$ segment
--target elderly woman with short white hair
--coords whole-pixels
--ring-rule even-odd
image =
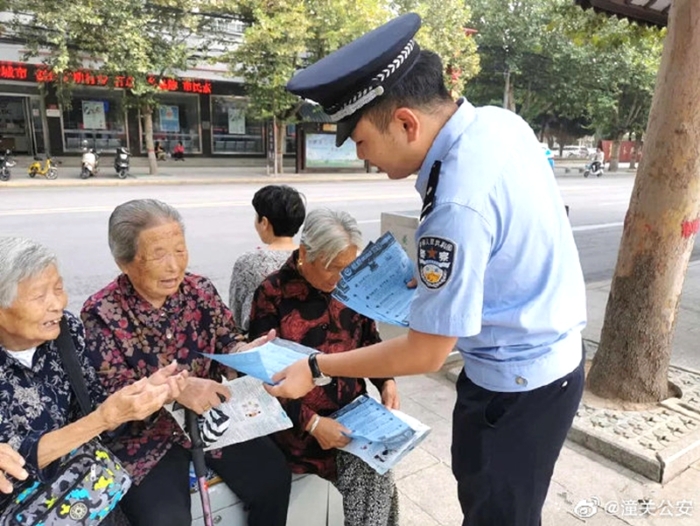
[[[176,209],[163,202],[152,199],[137,199],[118,205],[109,218],[107,238],[110,249],[121,274],[85,302],[81,315],[85,325],[90,357],[106,390],[111,392],[136,379],[147,376],[161,364],[175,360],[189,372],[188,383],[176,401],[200,415],[230,398],[230,391],[220,383],[222,372],[200,353],[229,353],[246,348],[236,337],[238,332],[231,313],[210,280],[187,271],[189,257],[182,218]],[[169,412],[163,410],[147,423],[133,422],[121,436],[115,452],[135,480],[120,506],[133,526],[190,526],[192,520],[190,507],[189,466],[192,458],[190,440]],[[280,451],[268,437],[261,437],[208,452],[205,462],[244,503],[248,509],[248,526],[285,526],[291,486],[291,474]]]
[[[375,322],[338,302],[331,294],[339,281],[341,271],[355,259],[362,245],[361,232],[354,218],[345,212],[326,209],[318,209],[308,213],[301,237],[300,246],[281,269],[267,277],[256,291],[250,318],[249,337],[255,338],[275,328],[279,337],[297,342],[325,353],[339,353],[380,342]],[[398,499],[392,473],[380,475],[359,458],[337,449],[348,444],[347,429],[329,416],[367,391],[365,379],[359,378],[333,378],[327,385],[316,387],[300,400],[280,400],[294,424],[294,429],[277,433],[274,437],[285,454],[294,473],[314,473],[333,482],[343,496],[345,526],[394,526],[398,524]],[[371,380],[381,394],[382,401],[388,408],[398,408],[399,403],[395,380],[388,378]]]
[[[19,462],[31,481],[47,482],[53,477],[60,461],[68,454],[106,431],[114,430],[126,422],[143,419],[162,407],[167,400],[178,395],[186,380],[186,373],[177,373],[174,364],[161,370],[154,376],[123,388],[107,397],[86,355],[83,327],[79,319],[66,311],[67,297],[55,255],[45,247],[33,241],[17,237],[0,237],[0,444],[8,473],[21,478],[26,474],[16,468]],[[69,332],[84,378],[91,404],[97,409],[81,417],[76,396],[64,367],[56,339],[64,328]],[[6,480],[2,480],[2,489],[12,491]],[[19,454],[14,456],[8,448]]]

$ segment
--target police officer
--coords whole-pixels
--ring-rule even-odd
[[[466,526],[538,526],[553,469],[582,396],[584,377],[581,331],[586,322],[585,287],[576,246],[555,179],[533,131],[518,115],[496,107],[474,108],[466,99],[452,100],[443,82],[443,66],[437,54],[420,49],[413,37],[421,25],[417,14],[406,14],[374,30],[295,75],[286,87],[293,93],[318,102],[337,124],[337,145],[352,137],[359,157],[373,163],[395,180],[418,172],[416,187],[424,202],[417,234],[418,283],[407,334],[363,349],[332,355],[316,355],[291,365],[274,379],[281,382],[268,390],[275,396],[298,398],[330,376],[381,377],[418,374],[438,370],[456,346],[465,362],[456,386],[458,396],[453,415],[452,467]]]

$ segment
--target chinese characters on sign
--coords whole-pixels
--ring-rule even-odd
[[[17,80],[27,80],[28,76],[28,69],[24,66],[11,63],[0,63],[0,79]]]
[[[181,91],[195,93],[211,94],[212,91],[211,82],[207,81],[202,82],[198,81],[184,80],[178,80],[170,78],[164,78],[159,80],[154,76],[149,76],[147,80],[150,85],[158,85],[159,89],[163,91]]]
[[[600,512],[615,516],[626,517],[691,517],[693,512],[693,502],[688,500],[683,500],[673,501],[665,499],[657,503],[650,499],[629,500],[613,501],[604,502],[596,496],[589,499],[585,499],[579,502],[574,508],[574,515],[583,519],[590,518]]]
[[[0,80],[14,80],[43,83],[56,82],[57,74],[44,65],[26,64],[11,62],[0,62]],[[80,85],[101,87],[112,86],[116,88],[126,89],[133,88],[135,83],[134,77],[123,75],[110,76],[86,70],[81,70],[63,74],[63,81]],[[167,91],[176,91],[206,94],[212,94],[212,86],[210,81],[182,80],[168,78],[158,79],[154,76],[148,76],[147,81],[152,85],[157,85],[160,90]]]

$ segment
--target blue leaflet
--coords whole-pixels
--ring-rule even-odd
[[[277,338],[276,339],[252,350],[229,354],[213,354],[199,353],[206,357],[219,362],[235,370],[246,374],[269,384],[274,384],[272,376],[298,360],[307,358],[309,354],[317,351],[293,342]]]
[[[414,277],[414,265],[403,249],[390,232],[387,232],[374,243],[370,243],[358,258],[343,270],[341,279],[333,293],[333,297],[351,309],[377,321],[394,325],[407,326],[411,302],[415,293],[415,289],[409,289],[405,284]]]

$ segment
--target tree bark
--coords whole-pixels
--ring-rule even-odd
[[[284,173],[284,145],[286,125],[284,121],[277,120],[275,129],[276,139],[276,148],[275,152],[276,156],[276,165],[278,169],[280,174]]]
[[[157,175],[158,171],[158,166],[154,148],[153,127],[153,108],[149,105],[144,105],[141,111],[143,119],[144,131],[146,147],[149,164],[149,175]]]
[[[634,171],[637,167],[637,160],[641,151],[642,145],[641,133],[635,133],[635,141],[629,168]]]
[[[514,112],[516,111],[516,107],[514,99],[514,86],[512,81],[511,72],[508,68],[505,73],[505,82],[504,91],[503,106],[504,108]]]
[[[617,172],[619,169],[619,158],[622,136],[615,136],[612,142],[609,165],[609,172]]]
[[[593,361],[588,380],[590,391],[605,398],[644,403],[658,402],[668,396],[668,371],[681,291],[696,232],[700,227],[700,63],[700,4],[695,0],[675,0],[669,15],[669,27],[646,135],[644,156],[641,160],[625,222],[620,250],[606,310],[599,348]]]

